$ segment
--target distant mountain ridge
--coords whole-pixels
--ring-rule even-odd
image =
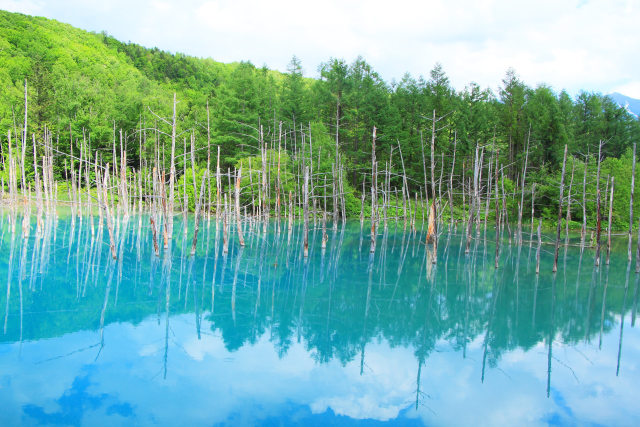
[[[637,117],[640,117],[640,100],[633,98],[627,96],[616,92],[609,94],[608,96],[612,99],[619,105]]]

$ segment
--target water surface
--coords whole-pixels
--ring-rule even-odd
[[[575,247],[561,248],[558,274],[552,274],[553,245],[542,245],[539,276],[535,274],[536,245],[517,246],[502,235],[499,268],[494,269],[495,233],[480,227],[466,255],[461,228],[441,234],[437,254],[424,245],[424,234],[390,222],[387,232],[380,231],[375,254],[369,254],[369,225],[352,222],[330,229],[326,250],[322,250],[320,224],[310,234],[310,257],[303,258],[301,226],[278,232],[276,224],[245,228],[246,247],[240,248],[232,229],[228,253],[223,252],[222,227],[213,218],[201,225],[196,254],[190,257],[193,223],[186,236],[178,217],[169,250],[154,254],[148,216],[117,220],[117,261],[112,261],[106,229],[86,217],[72,221],[68,215],[46,221],[40,234],[33,219],[30,239],[22,240],[20,214],[13,234],[9,213],[0,212],[0,322],[0,425],[125,425],[300,424],[307,425],[388,423],[406,425],[586,424],[631,425],[640,423],[636,396],[640,388],[640,336],[635,325],[639,278],[626,262],[626,242],[615,242],[610,265],[594,269],[594,250]]]

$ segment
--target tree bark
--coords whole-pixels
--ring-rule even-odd
[[[628,243],[628,261],[631,261],[632,255],[632,233],[634,202],[634,195],[635,177],[636,155],[636,143],[634,143],[633,148],[632,173],[631,180],[630,197],[629,220]]]
[[[563,196],[564,188],[564,180],[566,167],[567,151],[568,147],[565,145],[563,162],[561,178],[560,187],[559,203],[558,212],[558,218],[555,248],[554,258],[553,273],[557,272],[557,262],[559,250],[559,245],[561,229],[562,215]]]

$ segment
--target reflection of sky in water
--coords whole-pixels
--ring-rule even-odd
[[[359,223],[350,223],[344,232],[331,233],[326,252],[320,252],[318,234],[311,238],[309,260],[300,257],[300,233],[262,236],[247,232],[247,247],[241,252],[232,239],[228,256],[216,251],[215,226],[203,227],[194,263],[184,252],[191,242],[175,238],[171,265],[153,255],[148,227],[122,224],[118,265],[111,271],[105,232],[102,243],[93,243],[87,220],[72,227],[65,218],[39,242],[32,235],[26,247],[19,238],[11,242],[5,215],[0,217],[0,276],[8,281],[0,290],[0,301],[7,329],[0,334],[0,424],[114,425],[255,424],[374,424],[385,422],[407,425],[499,425],[634,424],[640,417],[634,397],[640,383],[637,361],[640,356],[640,333],[630,322],[638,300],[638,280],[631,271],[628,292],[624,292],[627,266],[623,245],[614,249],[611,266],[592,273],[593,253],[586,249],[582,263],[577,248],[570,248],[555,280],[550,273],[552,254],[543,248],[540,277],[534,275],[535,249],[503,246],[500,270],[493,267],[494,246],[476,241],[467,257],[459,236],[441,242],[437,269],[425,251],[420,232],[415,237],[392,226],[373,257],[369,258],[366,226],[362,245]],[[621,336],[620,322],[623,305],[625,326]],[[620,376],[616,375],[620,348]]]
[[[518,424],[549,424],[598,423],[613,425],[627,424],[639,415],[633,392],[638,382],[637,363],[640,353],[638,345],[625,348],[625,374],[615,377],[616,352],[598,350],[597,345],[583,344],[573,347],[555,343],[552,382],[551,398],[545,396],[547,361],[546,347],[541,344],[526,352],[519,350],[506,354],[497,369],[489,369],[481,384],[482,337],[469,344],[466,360],[446,342],[439,342],[421,370],[419,408],[415,410],[417,361],[411,348],[391,347],[384,338],[366,346],[365,369],[361,376],[359,357],[345,365],[333,360],[323,365],[312,361],[304,341],[292,344],[286,355],[281,359],[266,333],[254,344],[229,353],[217,334],[204,334],[197,340],[193,315],[173,316],[167,366],[167,378],[163,380],[164,330],[151,318],[135,327],[125,323],[110,324],[105,330],[105,345],[97,359],[96,333],[79,332],[41,341],[1,345],[0,364],[3,373],[0,391],[3,413],[0,417],[4,425],[37,422],[68,425],[151,423],[169,424],[264,423],[276,420],[326,422],[345,422],[345,418],[423,422],[430,425],[500,425],[518,420]],[[614,333],[604,337],[603,349],[616,348],[617,338]],[[630,328],[626,338],[630,343],[640,340],[637,329]]]

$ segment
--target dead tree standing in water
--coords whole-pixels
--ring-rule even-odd
[[[565,144],[563,163],[560,185],[560,190],[558,212],[557,230],[555,247],[553,271],[554,273],[557,272],[557,264],[559,248],[560,235],[561,231],[562,215],[563,195],[564,189],[564,179],[565,175],[567,154],[568,146]]]
[[[634,196],[635,175],[636,157],[636,145],[634,142],[633,149],[632,172],[631,180],[630,199],[629,227],[628,236],[628,261],[631,261],[632,257],[632,230],[633,218]]]
[[[376,192],[377,190],[376,167],[376,154],[375,150],[376,144],[376,129],[375,125],[373,129],[372,140],[372,187],[371,194],[372,192],[371,211],[371,240],[370,253],[374,253],[376,246],[376,222],[377,196]]]
[[[600,141],[599,144],[597,164],[596,192],[596,216],[597,214],[596,223],[596,243],[595,266],[599,268],[600,262],[600,248],[601,226],[601,204],[600,181],[601,159],[601,149],[604,142]]]
[[[309,221],[309,206],[308,208],[309,200],[309,188],[308,190],[309,182],[309,167],[305,165],[304,174],[304,186],[303,190],[304,194],[304,202],[303,206],[304,212],[304,229],[303,233],[304,243],[304,258],[308,257],[308,243]]]

